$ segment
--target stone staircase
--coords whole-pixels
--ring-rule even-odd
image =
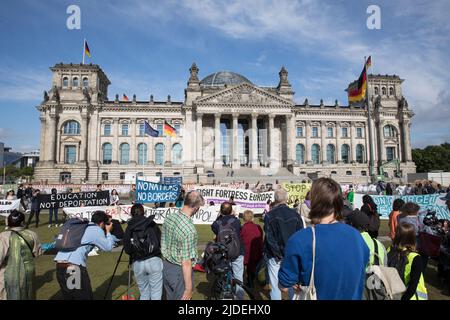
[[[217,169],[205,169],[205,173],[209,171],[214,173],[214,177],[207,177],[207,183],[228,183],[247,182],[251,184],[257,183],[259,180],[261,184],[280,182],[278,183],[287,182],[299,183],[305,180],[309,180],[306,175],[297,176],[285,168],[274,169],[266,168],[261,168],[257,169],[247,168],[233,169],[229,168]]]

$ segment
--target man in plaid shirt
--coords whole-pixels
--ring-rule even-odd
[[[191,217],[196,214],[200,207],[204,205],[204,199],[198,191],[191,191],[186,195],[183,207],[177,212],[166,217],[163,226],[161,242],[161,250],[164,258],[163,265],[163,282],[166,293],[167,300],[191,300],[193,291],[193,272],[192,268],[196,263],[198,255],[197,250],[198,234]]]

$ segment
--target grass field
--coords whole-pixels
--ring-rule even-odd
[[[95,299],[103,299],[115,266],[120,254],[120,248],[119,251],[108,253],[103,251],[99,256],[88,257],[88,268]],[[44,300],[61,298],[55,272],[55,265],[53,261],[54,255],[48,255],[44,254],[36,259],[36,269],[37,299]],[[112,300],[119,299],[126,294],[128,279],[128,257],[125,253],[120,262],[109,293],[105,299]],[[427,287],[429,298],[433,300],[450,300],[450,297],[440,294],[444,287],[441,281],[437,276],[437,269],[435,261],[431,260],[425,273],[425,280]],[[194,277],[195,283],[195,287],[193,299],[202,300],[209,299],[210,283],[206,278],[206,274],[197,272]],[[41,223],[38,228],[37,232],[42,243],[51,242],[56,234],[59,228],[48,228],[46,223],[48,216],[42,213],[41,218]],[[207,242],[212,240],[213,234],[209,225],[197,225],[197,229],[199,234],[199,256]],[[257,284],[254,291],[257,299],[268,299],[269,292]],[[381,225],[380,234],[381,237],[386,236],[388,232],[387,221],[383,220]],[[131,292],[138,298],[139,292],[132,276]],[[0,223],[0,231],[4,231],[4,219]],[[389,242],[383,241],[386,246]],[[259,218],[255,218],[260,223]],[[123,225],[124,230],[127,225]],[[35,230],[34,227],[30,230]]]

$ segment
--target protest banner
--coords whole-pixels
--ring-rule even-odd
[[[127,221],[131,217],[130,213],[131,205],[121,205],[119,206],[100,206],[84,207],[80,207],[64,208],[63,211],[67,216],[67,218],[79,218],[91,220],[92,214],[96,211],[103,211],[114,219],[121,221]]]
[[[97,190],[97,184],[44,184],[46,185],[40,184],[33,184],[33,188],[40,190],[42,194],[50,194],[52,189],[56,189],[58,193],[65,193],[69,190],[67,189],[71,189],[75,192],[91,192]],[[131,184],[103,184],[102,189],[106,191],[116,189],[119,194],[128,194],[131,189]]]
[[[406,202],[413,202],[419,205],[421,211],[425,211],[429,209],[436,212],[438,219],[450,219],[449,211],[444,201],[439,198],[445,196],[443,194],[430,194],[426,195],[409,195],[401,196],[397,195],[393,196],[379,195],[371,195],[374,201],[377,206],[377,211],[383,218],[387,218],[392,210],[393,201],[398,198],[402,199]],[[364,194],[359,193],[355,193],[354,198],[354,208],[360,209],[363,204],[362,199]]]
[[[181,185],[171,184],[164,184],[149,182],[150,181],[137,180],[136,193],[136,203],[144,203],[167,202],[175,202],[180,194],[181,189]]]
[[[161,175],[161,179],[160,183],[165,184],[169,184],[182,185],[183,181],[183,178],[181,176],[163,177]]]
[[[19,210],[20,204],[20,200],[0,200],[0,215],[7,217],[11,212],[13,210]]]
[[[99,192],[87,192],[69,193],[47,194],[40,194],[38,198],[40,205],[40,209],[61,208],[79,207],[86,206],[108,206],[110,201],[109,191],[101,191]]]
[[[307,183],[283,183],[283,187],[288,193],[288,206],[292,206],[297,198],[300,202],[300,205],[304,200],[305,198],[307,193],[311,188],[311,184]]]
[[[211,225],[217,218],[220,206],[205,206],[200,208],[198,212],[193,216],[191,217],[194,224],[205,225]],[[172,214],[178,211],[180,209],[174,207],[170,208],[157,208],[155,209],[146,207],[146,216],[154,216],[154,221],[158,224],[163,224],[165,219],[168,215]]]
[[[262,214],[266,205],[268,200],[274,201],[274,192],[268,192],[256,193],[250,190],[246,189],[237,189],[220,187],[208,186],[199,186],[195,189],[201,193],[205,200],[205,204],[208,204],[212,201],[216,205],[230,200],[230,197],[234,196],[234,201],[237,206],[238,213],[242,213],[244,210],[248,209],[252,210],[256,214]]]

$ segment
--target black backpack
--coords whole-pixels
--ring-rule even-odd
[[[151,257],[160,255],[160,235],[159,230],[156,224],[153,220],[155,216],[150,216],[127,228],[123,241],[124,243],[124,251],[131,256],[133,261],[142,260]]]
[[[392,267],[396,268],[403,282],[405,283],[405,277],[404,279],[405,269],[406,265],[408,261],[407,257],[408,253],[407,251],[400,251],[393,247],[388,253],[387,255],[388,261],[388,267]]]
[[[219,223],[219,230],[217,234],[217,241],[223,244],[227,247],[228,251],[228,258],[232,261],[239,257],[240,253],[240,241],[239,236],[236,232],[231,225],[234,221],[234,218],[229,218],[226,223]]]
[[[74,251],[81,246],[81,241],[84,234],[90,222],[87,220],[76,218],[72,218],[67,220],[61,228],[59,233],[56,238],[55,249],[59,251],[66,252]],[[88,243],[83,245],[89,245]]]

